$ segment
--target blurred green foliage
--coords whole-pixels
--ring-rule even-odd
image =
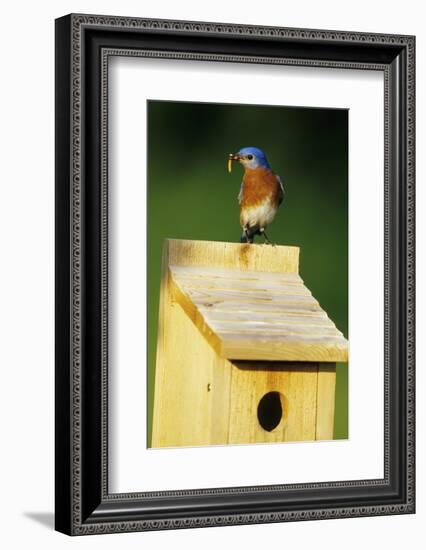
[[[149,101],[148,106],[148,328],[148,440],[150,445],[151,433],[162,246],[165,238],[174,238],[239,242],[240,234],[238,196],[243,169],[235,164],[231,176],[227,172],[226,166],[228,153],[237,151],[244,146],[256,146],[264,151],[272,168],[284,181],[285,198],[274,222],[268,230],[268,236],[276,244],[300,246],[300,273],[306,284],[340,330],[348,337],[348,111],[340,109],[334,109]],[[348,435],[348,365],[337,364],[335,423],[335,439],[345,439]]]

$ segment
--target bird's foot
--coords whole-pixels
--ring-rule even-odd
[[[264,244],[270,245],[275,247],[277,245],[271,241],[270,240],[267,236],[265,231],[263,230],[261,230],[262,235],[263,233],[264,240]]]

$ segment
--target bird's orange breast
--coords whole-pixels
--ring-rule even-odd
[[[282,190],[276,175],[270,169],[260,168],[246,170],[243,178],[243,182],[240,205],[241,209],[254,207],[268,200],[275,206],[278,207],[282,196]]]

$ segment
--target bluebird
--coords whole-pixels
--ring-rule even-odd
[[[233,161],[238,161],[244,167],[244,174],[238,199],[240,207],[240,223],[243,231],[240,242],[245,243],[253,243],[254,235],[263,235],[266,243],[272,244],[266,234],[265,229],[273,220],[284,196],[284,189],[280,177],[272,171],[264,153],[256,147],[244,147],[237,153],[228,155],[228,171],[231,172]]]

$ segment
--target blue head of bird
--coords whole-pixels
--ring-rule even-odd
[[[256,147],[244,147],[237,153],[229,155],[228,164],[228,168],[230,172],[231,170],[232,161],[238,161],[246,169],[266,168],[269,169],[270,167],[266,157],[262,150]]]

